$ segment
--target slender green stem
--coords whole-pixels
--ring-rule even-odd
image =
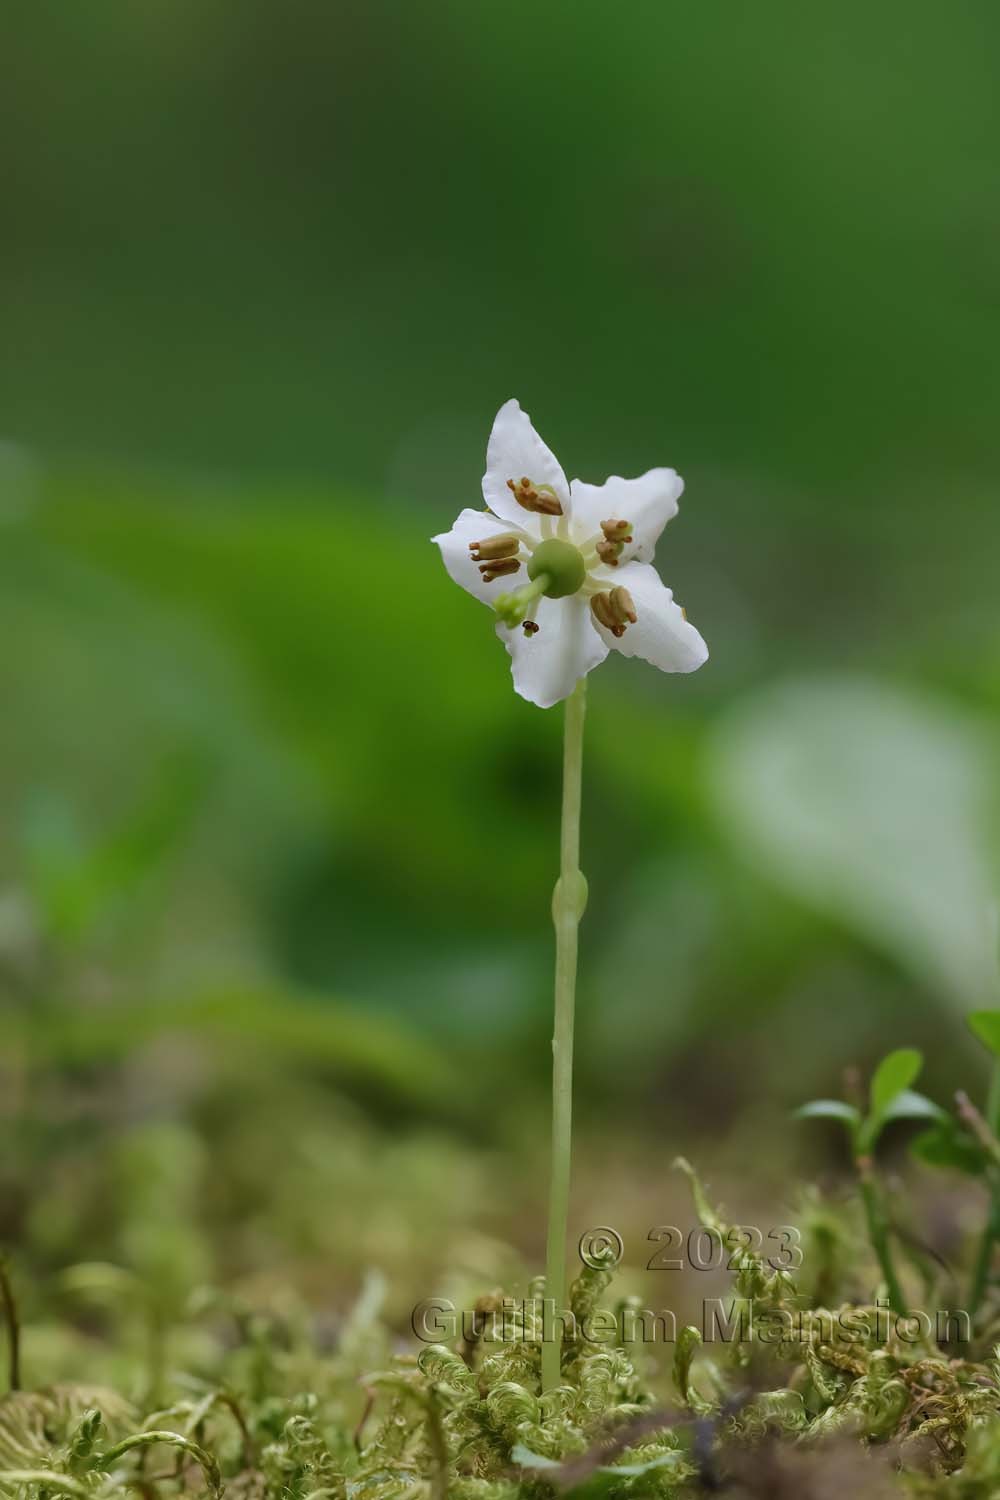
[[[995,1138],[1000,1134],[1000,1059],[996,1059],[993,1065],[987,1098],[986,1115],[987,1126]]]
[[[20,1346],[20,1323],[15,1297],[5,1256],[0,1255],[0,1305],[3,1311],[3,1318],[6,1325],[8,1341],[8,1387],[11,1392],[21,1389]]]
[[[40,1486],[43,1494],[47,1490],[71,1495],[81,1500],[89,1500],[93,1492],[80,1480],[51,1469],[40,1469],[36,1470],[0,1470],[0,1478],[7,1487]]]
[[[160,1444],[175,1446],[189,1454],[202,1468],[210,1494],[217,1500],[222,1493],[223,1485],[217,1461],[211,1453],[193,1440],[175,1432],[155,1430],[137,1433],[123,1440],[100,1456],[100,1467],[103,1472],[108,1472],[118,1460],[131,1450]]]
[[[881,1192],[875,1178],[873,1165],[868,1157],[862,1157],[857,1162],[861,1191],[869,1237],[880,1267],[892,1310],[899,1315],[906,1315],[906,1307],[902,1291],[892,1259],[889,1243],[889,1224]]]
[[[545,1295],[555,1315],[542,1342],[542,1387],[546,1392],[561,1383],[561,1320],[566,1298],[566,1248],[571,1160],[572,1081],[575,992],[577,964],[578,927],[586,902],[586,883],[579,866],[582,758],[587,682],[582,678],[565,704],[560,874],[553,896],[553,918],[556,940],[553,1052],[551,1165]]]
[[[448,1500],[449,1485],[448,1478],[449,1457],[437,1391],[433,1386],[428,1395],[426,1406],[428,1436],[433,1462],[433,1471],[430,1483],[430,1494],[433,1500]]]
[[[1000,1237],[1000,1178],[994,1170],[992,1174],[987,1218],[979,1245],[973,1270],[968,1309],[970,1319],[974,1319],[980,1307],[989,1282],[995,1244]]]
[[[992,1267],[994,1246],[1000,1237],[1000,1174],[994,1161],[989,1170],[990,1193],[987,1216],[974,1264],[969,1296],[969,1315],[973,1320],[980,1307],[988,1286]],[[986,1117],[977,1131],[975,1120],[969,1120],[967,1113],[962,1115],[991,1156],[996,1149],[997,1133],[1000,1122],[1000,1059],[994,1063],[986,1106]]]

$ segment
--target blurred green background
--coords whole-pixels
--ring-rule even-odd
[[[928,1092],[979,1086],[985,1065],[963,1033],[961,1011],[996,999],[997,712],[1000,707],[1000,619],[996,607],[1000,226],[995,78],[1000,12],[985,0],[817,7],[382,0],[105,0],[97,7],[36,0],[7,16],[0,142],[0,625],[0,965],[4,1136],[0,1233],[46,1266],[93,1254],[142,1263],[122,1201],[147,1224],[184,1223],[195,1198],[208,1236],[168,1255],[179,1279],[313,1263],[345,1272],[406,1262],[415,1284],[448,1262],[493,1271],[493,1239],[540,1257],[551,962],[548,904],[557,861],[560,718],[517,700],[485,610],[454,588],[427,539],[478,498],[486,436],[500,402],[518,396],[570,473],[591,479],[674,464],[688,488],[657,559],[713,653],[693,679],[614,659],[591,680],[582,854],[591,889],[580,971],[577,1222],[657,1222],[676,1149],[742,1175],[752,1139],[772,1180],[824,1147],[789,1140],[787,1108],[902,1042],[931,1052]],[[137,1181],[160,1183],[159,1208],[134,1208]],[[414,1264],[413,1224],[441,1226]]]

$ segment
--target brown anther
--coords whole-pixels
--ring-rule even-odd
[[[591,598],[590,603],[592,614],[599,624],[612,631],[616,630],[616,622],[610,606],[610,595],[604,591],[596,594]]]
[[[516,573],[520,568],[521,564],[516,556],[505,556],[480,563],[479,570],[485,582],[492,582],[495,578]]]
[[[681,605],[680,610],[682,617],[685,622],[687,621],[686,609]]]
[[[519,545],[519,539],[514,533],[505,533],[486,538],[469,544],[469,550],[472,556],[472,560],[478,563],[483,560],[504,558],[516,555]]]
[[[557,516],[563,514],[561,503],[550,485],[537,485],[525,475],[519,481],[508,479],[506,483],[518,504],[526,510],[533,513]]]
[[[627,623],[636,624],[637,617],[634,602],[629,592],[623,586],[617,586],[611,590],[609,598],[612,611],[623,625]]]
[[[592,613],[597,622],[618,638],[624,634],[628,624],[634,624],[637,618],[634,603],[628,591],[622,587],[617,586],[609,592],[601,592],[594,595],[590,601]]]
[[[624,520],[609,519],[601,522],[601,529],[604,535],[604,540],[597,543],[596,550],[599,557],[607,566],[617,567],[624,546],[632,541],[631,523]]]
[[[527,619],[522,622],[522,627],[525,635],[530,637],[538,633],[540,627],[534,620]]]

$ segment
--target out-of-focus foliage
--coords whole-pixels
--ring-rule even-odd
[[[790,0],[772,0],[765,13],[713,2],[698,7],[630,6],[616,26],[599,0],[564,8],[528,0],[472,9],[460,0],[300,0],[278,11],[265,0],[112,0],[93,8],[40,0],[11,19],[3,140],[5,364],[0,401],[11,436],[178,460],[386,482],[404,499],[467,491],[482,443],[484,413],[515,389],[586,474],[670,460],[700,481],[725,476],[725,524],[753,533],[802,599],[814,578],[828,581],[827,630],[850,633],[846,602],[883,623],[893,609],[884,566],[913,544],[900,533],[981,524],[996,447],[997,224],[992,191],[997,155],[991,62],[1000,22],[989,3],[894,0],[876,10],[855,0],[820,18]],[[724,517],[717,499],[697,529],[702,542],[719,535]]]
[[[662,569],[710,641],[712,662],[691,681],[615,661],[594,680],[583,857],[590,882],[580,1033],[585,1085],[646,1104],[666,1079],[683,1093],[692,1051],[712,1039],[700,1076],[727,1074],[726,1039],[737,1016],[758,1088],[778,1036],[812,1027],[821,1071],[834,1015],[836,1057],[877,1055],[900,1008],[927,1032],[944,1000],[988,1004],[983,935],[997,820],[985,807],[1000,670],[992,561],[1000,536],[986,478],[995,464],[999,304],[990,185],[999,156],[988,66],[998,15],[984,5],[847,6],[821,19],[784,0],[763,15],[718,7],[638,7],[612,27],[602,5],[473,7],[437,0],[287,6],[192,0],[74,8],[43,0],[11,19],[0,167],[8,230],[0,247],[0,471],[3,740],[0,750],[0,946],[18,968],[39,933],[88,948],[91,980],[135,999],[233,983],[334,993],[399,1014],[454,1048],[512,1047],[525,1082],[543,1074],[558,722],[515,701],[486,613],[452,589],[425,539],[475,496],[490,415],[508,394],[522,398],[571,470],[593,478],[671,461],[689,482],[680,517],[663,539]]]
[[[520,1081],[543,1075],[549,958],[548,904],[557,834],[559,721],[516,701],[487,614],[448,585],[414,515],[388,517],[357,498],[258,489],[245,504],[229,493],[57,470],[37,478],[30,505],[4,528],[2,617],[11,650],[0,664],[0,688],[17,707],[3,744],[6,963],[14,972],[35,960],[35,983],[59,984],[53,952],[86,954],[91,986],[138,1008],[158,994],[176,1004],[188,987],[334,991],[374,1014],[394,1013],[468,1057],[480,1046],[521,1047]],[[867,1035],[876,1001],[887,1021],[905,1004],[916,1041],[945,1001],[989,1000],[995,971],[990,927],[996,845],[987,704],[956,703],[939,687],[883,689],[870,670],[746,688],[736,701],[714,678],[666,680],[615,659],[595,677],[589,726],[584,857],[592,892],[584,938],[581,1060],[595,1090],[621,1095],[607,1062],[655,1088],[660,1056],[704,1045],[706,1024],[739,1016],[828,1024],[830,988],[838,990],[839,1055],[878,1047]],[[809,1090],[803,1077],[788,1086],[789,1103]],[[363,513],[363,544],[348,541]]]
[[[996,735],[989,723],[875,680],[791,682],[755,697],[719,735],[715,779],[725,821],[746,843],[749,854],[769,876],[838,917],[895,956],[920,980],[966,1004],[1000,997],[997,986],[997,820]]]
[[[487,612],[452,587],[427,539],[478,494],[485,436],[499,402],[517,394],[568,467],[590,479],[672,462],[689,486],[658,561],[711,645],[711,663],[690,680],[615,659],[592,679],[582,858],[591,889],[581,954],[574,1221],[621,1223],[630,1244],[673,1207],[662,1164],[677,1148],[712,1153],[773,1222],[796,1150],[784,1112],[903,1043],[925,1052],[927,1095],[947,1103],[956,1076],[983,1102],[987,1062],[955,1012],[994,1004],[1000,634],[995,595],[999,282],[994,77],[1000,13],[987,3],[729,7],[479,5],[450,0],[36,2],[7,24],[0,136],[0,704],[0,1240],[13,1249],[35,1380],[106,1381],[148,1410],[176,1371],[196,1371],[192,1405],[170,1419],[208,1432],[232,1483],[249,1466],[237,1417],[213,1395],[223,1374],[254,1390],[254,1439],[276,1492],[330,1492],[359,1398],[323,1384],[302,1308],[341,1320],[373,1268],[385,1274],[384,1326],[405,1335],[407,1301],[437,1289],[467,1298],[540,1262],[560,720],[517,701]],[[69,1488],[104,1484],[92,1459],[132,1429],[120,1396],[100,1436],[77,1401],[57,1396],[26,1419],[53,1431]],[[988,1178],[991,1153],[959,1121],[923,1135],[923,1160]],[[971,1176],[931,1225],[942,1253],[961,1256],[983,1219]],[[385,1365],[384,1335],[365,1313],[347,1377]],[[989,1442],[972,1436],[977,1492],[991,1485]],[[223,1286],[226,1307],[188,1305],[194,1284]],[[299,1401],[321,1389],[333,1441]],[[426,1441],[416,1408],[398,1425],[402,1443]],[[227,1361],[214,1320],[240,1332]]]

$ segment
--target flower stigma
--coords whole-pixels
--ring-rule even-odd
[[[537,623],[529,618],[529,612],[534,602],[546,592],[549,580],[548,574],[542,573],[534,577],[532,582],[512,593],[500,595],[494,602],[494,609],[504,624],[512,628],[523,622],[527,636],[538,631]]]
[[[556,538],[551,538],[540,543],[534,550],[527,566],[528,577],[534,580],[544,574],[549,578],[543,592],[552,599],[563,598],[575,593],[582,587],[586,577],[586,566],[582,553],[569,542]]]
[[[556,600],[577,593],[585,582],[587,574],[585,561],[579,549],[568,542],[551,537],[535,547],[527,565],[530,583],[513,593],[499,596],[493,606],[501,620],[511,628],[522,623],[526,636],[536,634],[540,626],[530,617],[531,606],[543,595]],[[495,562],[481,563],[480,570],[488,582],[487,567],[495,570],[506,562],[513,562],[515,570],[519,565],[513,557],[506,557]],[[507,538],[499,537],[494,542],[504,542]],[[483,544],[474,545],[481,552]]]

